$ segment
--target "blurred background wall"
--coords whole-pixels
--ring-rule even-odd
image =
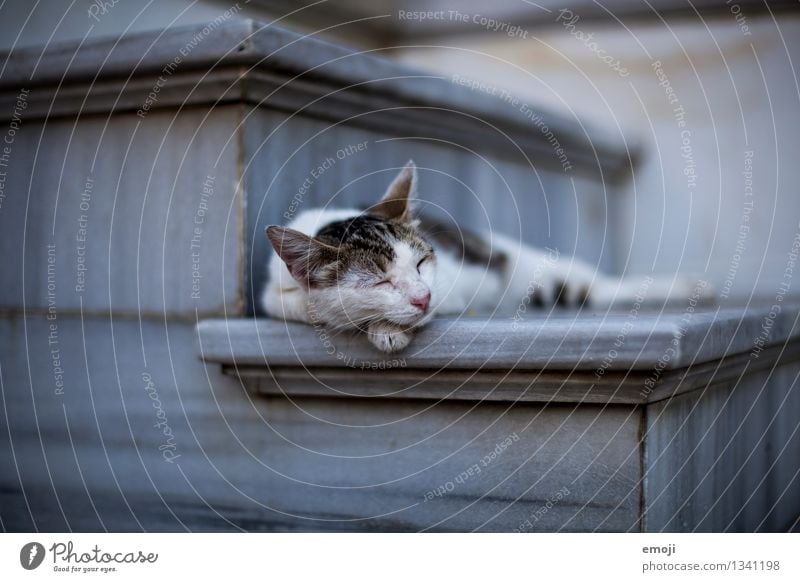
[[[770,300],[783,280],[800,226],[800,162],[800,90],[796,64],[800,58],[800,13],[795,2],[695,1],[533,3],[521,0],[487,3],[468,0],[354,2],[350,0],[307,2],[253,0],[239,3],[237,17],[270,21],[367,50],[375,50],[451,78],[454,74],[486,82],[486,87],[602,127],[625,136],[637,158],[630,178],[605,202],[614,221],[613,266],[619,272],[693,272],[712,281],[729,301],[747,300],[752,293]],[[216,1],[104,2],[43,0],[5,3],[0,20],[0,49],[209,21],[237,3]],[[798,283],[789,292],[794,296],[800,288]]]
[[[800,14],[750,10],[744,30],[730,10],[708,15],[684,14],[619,22],[613,18],[576,21],[572,30],[564,25],[581,13],[577,7],[571,16],[552,12],[553,23],[532,30],[526,39],[505,37],[500,34],[442,40],[453,48],[407,48],[399,52],[403,60],[445,72],[464,71],[552,109],[620,131],[642,152],[631,179],[615,203],[617,226],[615,257],[618,269],[634,272],[687,272],[704,274],[729,297],[746,298],[754,290],[758,295],[773,296],[783,277],[800,221],[800,103],[795,65],[800,61]],[[604,62],[575,31],[580,31],[624,68],[625,76]]]

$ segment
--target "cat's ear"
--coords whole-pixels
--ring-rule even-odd
[[[322,276],[321,270],[326,266],[335,261],[337,257],[338,250],[303,233],[293,229],[277,226],[271,226],[266,229],[266,235],[279,257],[283,260],[292,276],[300,284],[307,289],[315,286],[321,282]]]
[[[413,161],[409,161],[392,182],[381,200],[368,211],[372,215],[388,220],[400,220],[408,223],[412,220],[411,203],[416,196],[417,184],[417,174],[416,167]]]

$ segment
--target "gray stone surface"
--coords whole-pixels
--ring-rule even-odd
[[[64,316],[56,320],[65,380],[64,395],[56,394],[47,319],[7,317],[0,322],[2,380],[0,517],[9,529],[154,530],[405,530],[638,530],[640,493],[644,486],[648,530],[780,530],[788,528],[798,509],[796,364],[746,375],[740,382],[717,384],[647,407],[646,480],[641,481],[639,433],[642,406],[465,402],[347,398],[249,398],[239,381],[221,375],[218,365],[197,361],[191,324],[127,320],[78,319]],[[150,373],[180,455],[174,464],[165,462],[159,449],[165,441],[154,425],[159,420],[141,373]],[[481,460],[512,432],[521,437],[474,475],[455,481],[462,472]],[[563,486],[571,492],[542,511]],[[424,496],[453,480],[452,491]]]
[[[344,114],[383,110],[380,123],[390,133],[414,134],[415,128],[441,128],[440,137],[500,154],[513,155],[519,164],[560,165],[546,135],[524,113],[497,97],[454,84],[450,79],[427,74],[372,54],[363,54],[274,26],[243,19],[218,22],[209,29],[201,25],[173,28],[167,32],[141,32],[120,38],[61,43],[43,52],[39,48],[23,49],[14,53],[0,83],[0,112],[8,111],[18,88],[33,84],[54,86],[62,80],[66,91],[52,100],[49,91],[35,91],[31,96],[30,115],[41,115],[53,108],[61,114],[80,110],[105,111],[139,107],[128,97],[132,91],[143,101],[165,66],[180,58],[177,68],[170,69],[163,97],[154,106],[165,107],[222,101],[244,101],[292,111],[330,93],[324,102],[307,110],[310,115],[341,119]],[[577,171],[610,179],[625,174],[630,166],[631,146],[620,136],[598,131],[583,122],[533,110],[558,138]],[[105,84],[109,78],[126,78],[125,84]],[[234,71],[224,82],[225,71]],[[297,78],[286,88],[282,83]],[[213,75],[204,74],[213,68]]]
[[[800,513],[800,434],[798,422],[800,415],[799,365],[795,363],[749,374],[741,373],[736,380],[710,386],[648,407],[645,463],[646,501],[645,523],[647,531],[755,532],[796,530]]]
[[[48,283],[54,283],[55,306],[60,310],[92,313],[112,311],[118,314],[158,314],[194,317],[196,310],[202,314],[241,313],[243,303],[241,238],[243,215],[242,193],[238,189],[238,151],[235,143],[226,145],[227,139],[236,132],[237,112],[235,107],[217,107],[211,116],[206,108],[181,112],[152,111],[143,119],[133,114],[70,120],[26,121],[13,144],[0,220],[0,245],[4,250],[6,275],[0,291],[0,308],[11,310],[46,310],[49,304]],[[202,188],[209,174],[213,176],[213,194],[205,197]]]
[[[281,409],[296,439],[310,438],[319,419],[341,429],[343,433],[319,439],[333,448],[348,440],[352,426],[397,424],[394,435],[406,428],[395,418],[386,418],[380,409],[401,411],[411,402],[435,414],[432,426],[454,406],[470,407],[470,416],[504,406],[533,416],[532,426],[547,430],[542,410],[565,423],[574,422],[577,414],[597,413],[583,437],[604,448],[603,426],[623,410],[640,423],[627,446],[627,462],[636,463],[637,470],[630,469],[631,484],[627,488],[615,486],[608,519],[588,511],[587,500],[579,515],[570,516],[572,508],[556,506],[547,519],[529,520],[530,531],[578,530],[649,531],[786,531],[796,529],[800,502],[797,376],[800,369],[795,307],[786,304],[774,318],[764,309],[699,310],[688,323],[681,313],[641,315],[601,379],[589,372],[607,352],[625,319],[561,314],[554,318],[529,320],[514,333],[507,321],[473,320],[438,320],[418,339],[423,345],[410,353],[386,359],[355,337],[335,342],[341,359],[326,357],[312,328],[271,321],[202,322],[197,329],[202,354],[257,393],[270,396],[271,410]],[[477,501],[466,522],[453,521],[457,529],[473,529],[486,518]],[[628,522],[613,515],[635,501],[641,504],[639,518]],[[306,453],[287,447],[287,455],[303,468],[311,463]],[[499,520],[499,531],[526,529]],[[514,426],[511,414],[503,413],[497,424]],[[390,369],[373,371],[360,368],[382,362]],[[453,361],[452,355],[465,345],[471,348]],[[752,350],[758,337],[764,339],[764,349]],[[443,496],[453,509],[459,506]]]
[[[358,517],[384,515],[364,522],[367,527],[469,531],[620,530],[638,527],[639,481],[640,472],[637,439],[640,417],[633,408],[511,406],[507,404],[488,404],[477,407],[462,402],[434,406],[421,402],[352,401],[345,405],[333,405],[326,399],[283,400],[269,399],[267,419],[277,434],[267,452],[269,461],[285,469],[294,478],[317,486],[274,481],[269,496],[302,514]],[[551,507],[545,505],[564,487],[569,492]],[[512,443],[495,455],[496,447],[511,435]],[[319,484],[336,488],[321,492]]]
[[[3,412],[0,416],[0,436],[13,438],[0,449],[0,490],[6,501],[0,507],[4,527],[13,529],[92,530],[272,529],[286,527],[303,529],[510,530],[530,518],[538,529],[628,529],[637,523],[639,464],[635,449],[640,416],[630,407],[570,407],[456,403],[432,407],[419,401],[333,404],[328,400],[251,399],[237,382],[195,358],[190,324],[152,321],[86,319],[59,317],[57,333],[65,383],[62,395],[55,391],[48,320],[38,317],[1,319]],[[166,445],[159,409],[174,435],[174,463],[166,462],[159,448]],[[571,492],[553,508],[540,509],[564,486]],[[424,494],[452,481],[457,488],[443,495]],[[456,482],[458,475],[477,463],[482,471]],[[512,433],[514,442],[481,464]],[[155,389],[148,390],[144,372],[151,378]]]
[[[696,312],[686,321],[682,312],[643,313],[633,322],[614,358],[608,358],[610,347],[630,320],[625,314],[578,314],[565,312],[555,316],[533,316],[512,327],[510,318],[489,320],[480,318],[436,319],[418,333],[412,343],[402,354],[407,368],[438,369],[464,368],[558,370],[595,370],[608,359],[608,370],[653,370],[662,357],[664,370],[681,368],[752,350],[770,311],[764,307],[747,310],[711,308]],[[252,365],[345,367],[350,360],[378,363],[387,359],[362,337],[342,334],[333,340],[335,351],[331,355],[313,326],[263,319],[205,320],[198,325],[198,332],[203,356],[206,360],[227,364]],[[783,344],[800,333],[797,320],[800,309],[786,304],[771,325],[768,344]]]

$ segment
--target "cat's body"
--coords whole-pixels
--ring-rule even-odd
[[[646,298],[653,302],[689,296],[693,289],[689,279],[620,279],[603,275],[588,264],[550,249],[539,250],[495,233],[475,234],[412,215],[409,204],[416,189],[416,170],[411,162],[393,182],[383,199],[368,211],[352,209],[315,209],[302,212],[286,227],[269,227],[268,235],[276,252],[269,261],[269,280],[261,300],[265,311],[272,317],[364,331],[375,346],[386,352],[401,350],[410,342],[413,332],[437,314],[460,314],[468,312],[515,314],[535,306],[546,307],[554,304],[579,307],[587,303],[598,309]]]

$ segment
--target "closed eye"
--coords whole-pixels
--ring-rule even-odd
[[[374,284],[374,287],[387,286],[391,286],[393,285],[391,281],[387,279],[378,282]]]
[[[418,272],[423,264],[431,257],[429,256],[425,256],[419,261],[416,268],[417,268]]]

